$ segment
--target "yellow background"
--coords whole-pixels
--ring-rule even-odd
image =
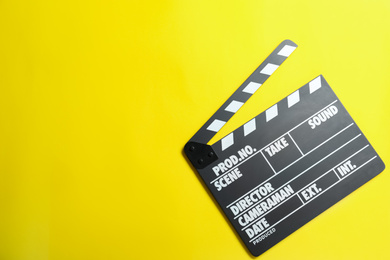
[[[182,149],[188,140],[282,40],[291,39],[300,46],[213,140],[217,140],[320,74],[324,76],[386,164],[390,164],[390,104],[390,2],[385,0],[325,1],[183,1],[88,1],[0,0],[0,260],[167,259],[252,259],[183,156]],[[261,256],[259,259],[390,259],[390,172],[385,171]]]

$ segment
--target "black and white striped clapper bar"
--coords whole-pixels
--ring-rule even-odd
[[[243,241],[253,255],[258,256],[384,170],[385,166],[380,158],[323,77],[320,75],[212,145],[207,144],[211,139],[292,53],[298,47],[294,42],[287,40],[282,42],[186,144],[184,150],[187,157],[197,171]]]

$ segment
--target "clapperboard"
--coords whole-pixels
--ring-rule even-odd
[[[330,87],[322,75],[317,77],[212,145],[207,144],[211,139],[298,46],[291,41],[287,40],[282,42],[205,124],[200,129],[184,147],[185,153],[252,254],[258,256],[375,176],[384,170],[385,166],[380,158]]]

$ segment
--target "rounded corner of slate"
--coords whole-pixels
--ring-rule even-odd
[[[294,47],[298,47],[298,45],[296,43],[289,39],[284,39],[286,40],[283,40],[281,44],[286,44],[294,46]]]

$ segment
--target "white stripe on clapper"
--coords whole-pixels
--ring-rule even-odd
[[[270,75],[280,66],[270,63],[268,63],[260,72],[261,74]]]
[[[232,132],[221,140],[222,151],[234,144],[234,136],[233,132]]]
[[[296,48],[296,47],[288,45],[285,45],[278,53],[278,55],[285,56],[283,57],[288,57]]]
[[[260,83],[252,82],[250,82],[242,91],[246,93],[253,94],[256,92],[261,85]]]
[[[252,132],[256,130],[256,119],[254,118],[245,124],[244,125],[244,136],[246,136]]]
[[[208,130],[215,132],[218,132],[223,126],[226,122],[225,121],[221,121],[221,120],[216,119],[207,127],[207,131]]]
[[[266,111],[266,122],[270,121],[272,119],[278,115],[278,108],[276,103],[275,105],[274,105],[268,109]]]
[[[241,107],[244,103],[242,102],[238,102],[240,101],[233,100],[225,109],[225,111],[232,112],[232,113],[236,113]]]
[[[296,91],[288,96],[287,98],[288,108],[289,108],[294,105],[300,101],[300,94],[298,89],[297,91]]]
[[[320,88],[321,88],[321,76],[320,76],[316,78],[309,83],[309,88],[310,94],[311,94]]]

